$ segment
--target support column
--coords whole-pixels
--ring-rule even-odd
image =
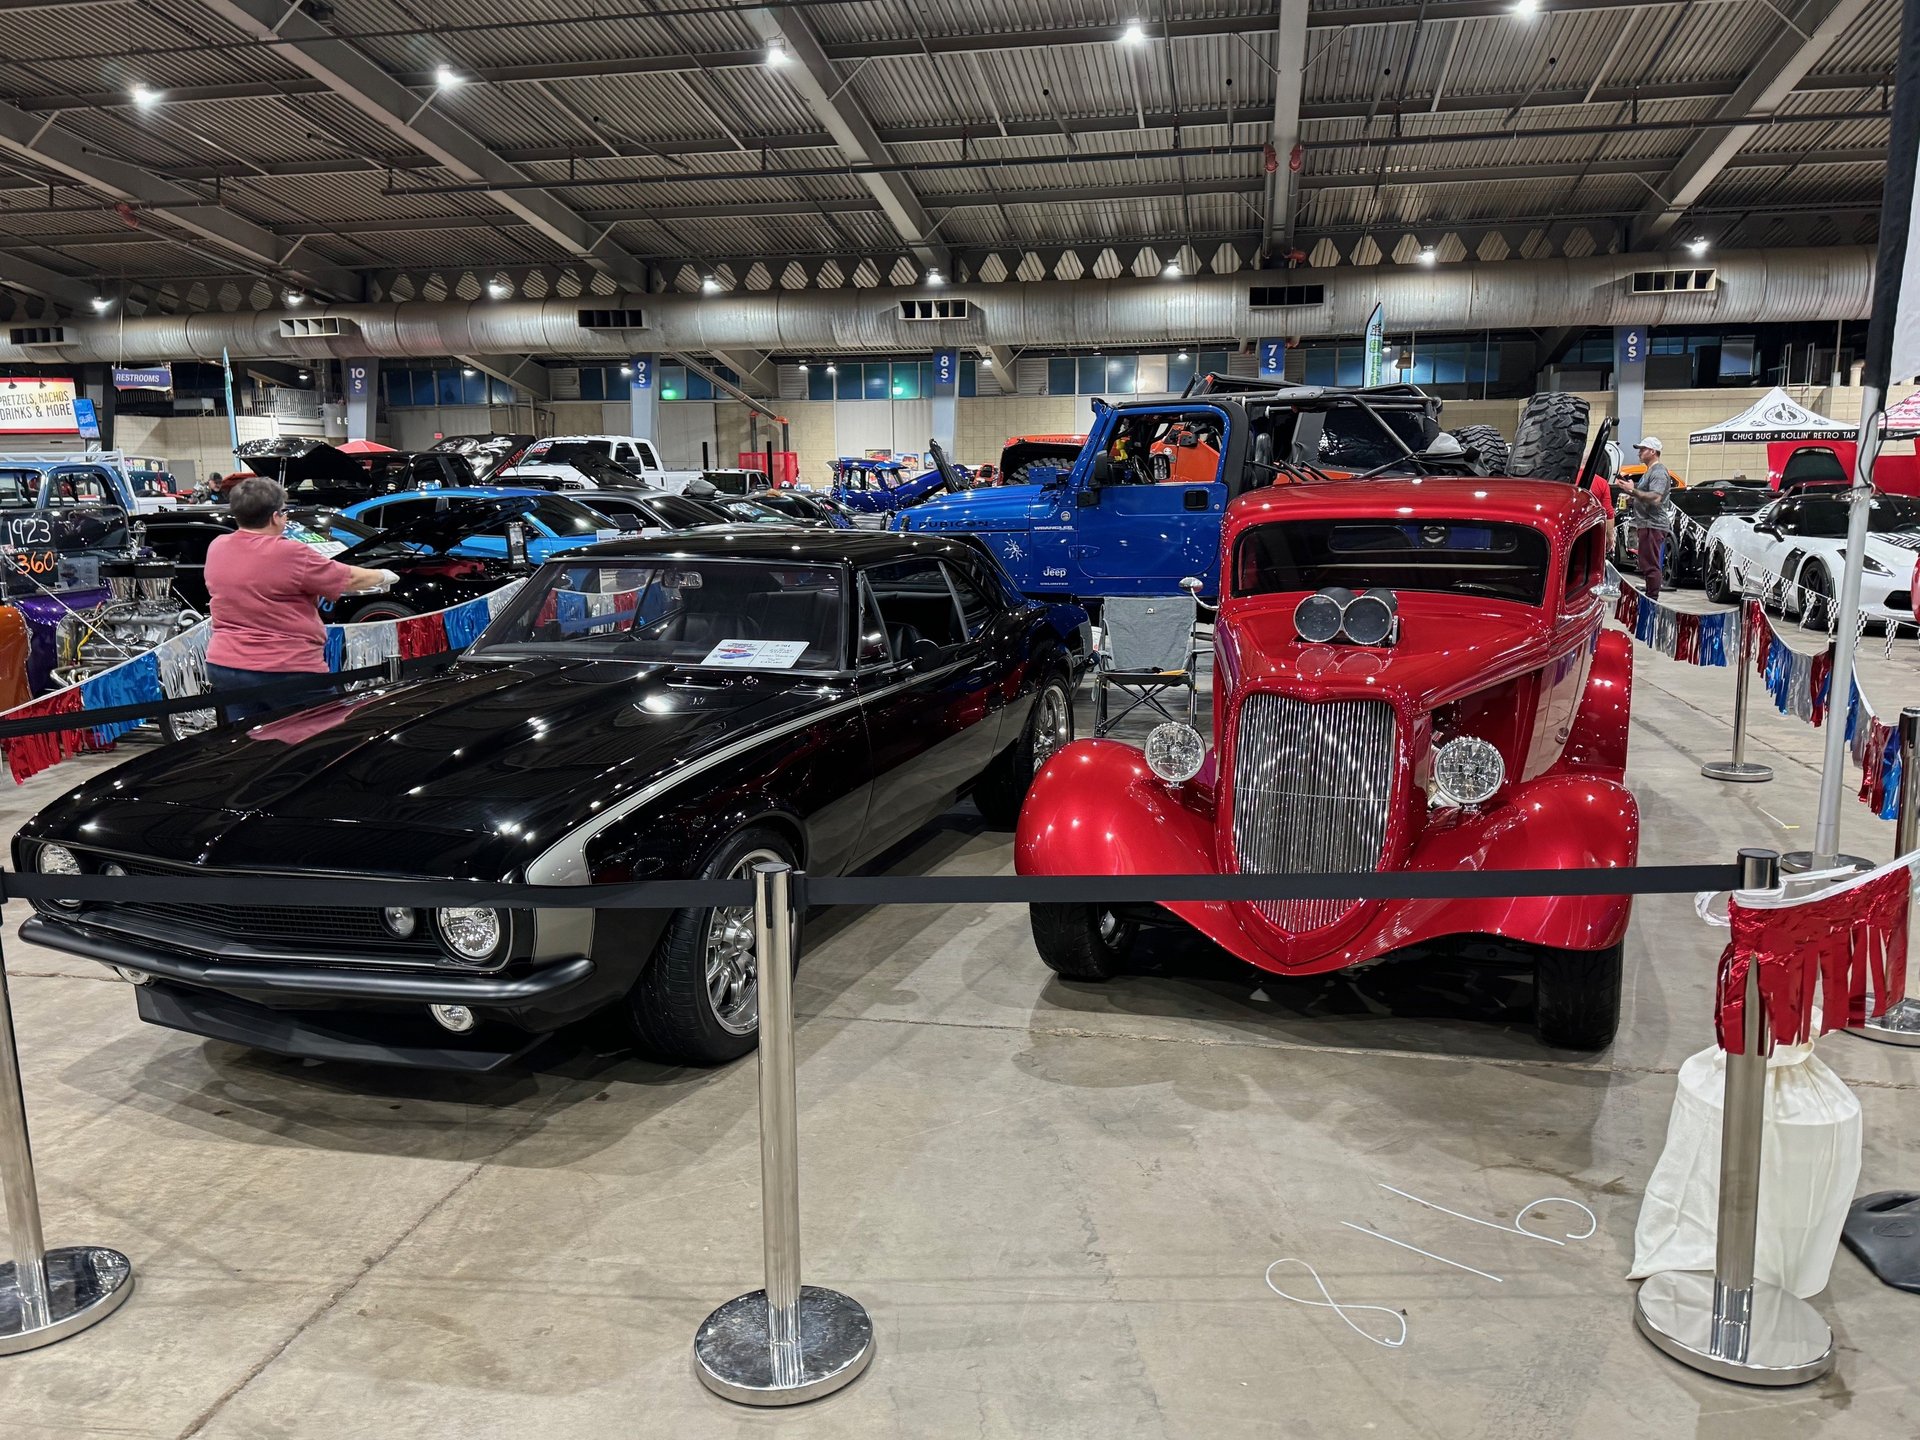
[[[95,446],[103,450],[115,449],[115,429],[117,409],[117,394],[112,377],[113,366],[105,365],[89,365],[82,368],[78,392],[93,402],[99,433],[97,440],[85,440],[86,444]]]
[[[632,355],[629,364],[629,434],[634,437],[653,440],[658,448],[660,430],[659,423],[659,393],[657,356],[650,353]]]
[[[1650,328],[1643,326],[1616,327],[1614,377],[1618,423],[1616,440],[1624,453],[1630,454],[1635,443],[1644,436],[1644,403],[1646,359],[1650,349]]]
[[[347,434],[349,440],[373,441],[377,422],[379,361],[371,358],[344,360]]]
[[[960,366],[958,350],[944,347],[934,353],[933,384],[931,399],[931,419],[932,439],[938,443],[951,459],[954,454],[957,423],[957,401]]]

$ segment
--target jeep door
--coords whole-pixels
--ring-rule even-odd
[[[1072,594],[1098,597],[1177,594],[1182,578],[1199,576],[1209,594],[1218,582],[1220,529],[1229,494],[1225,475],[1232,444],[1221,443],[1211,479],[1203,483],[1171,482],[1171,453],[1154,449],[1155,431],[1169,430],[1182,418],[1218,426],[1220,441],[1228,442],[1226,413],[1212,407],[1182,406],[1160,411],[1118,410],[1101,449],[1076,464],[1074,534],[1069,544]],[[1108,482],[1093,486],[1096,477]]]

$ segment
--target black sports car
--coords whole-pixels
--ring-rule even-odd
[[[347,564],[395,570],[401,580],[386,590],[351,593],[323,609],[326,620],[342,624],[407,616],[442,609],[491,591],[532,570],[533,566],[505,559],[457,557],[447,553],[463,539],[498,525],[503,513],[510,515],[533,503],[525,497],[503,497],[497,501],[454,503],[446,510],[384,531],[322,507],[296,507],[289,515],[288,534]],[[180,507],[143,518],[144,541],[156,557],[175,563],[174,590],[186,603],[204,613],[210,604],[204,577],[206,554],[214,539],[236,528],[231,512],[226,506]]]
[[[1085,611],[1027,601],[982,552],[963,540],[857,531],[737,530],[605,543],[549,561],[451,669],[431,678],[348,697],[281,720],[189,740],[106,771],[35,817],[15,840],[16,865],[45,872],[346,874],[586,885],[635,879],[737,876],[771,856],[832,876],[864,862],[935,818],[958,793],[971,792],[993,824],[1011,825],[1037,765],[1071,735],[1072,657],[1084,639]],[[757,1033],[757,971],[748,911],[336,909],[47,902],[26,925],[29,939],[138,974],[141,1017],[163,1025],[294,1054],[473,1069],[503,1064],[545,1032],[609,1006],[622,1007],[644,1049],[665,1061],[717,1064],[750,1051]]]

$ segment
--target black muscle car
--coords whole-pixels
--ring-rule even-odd
[[[871,532],[740,530],[611,541],[548,561],[450,671],[153,752],[101,774],[35,817],[15,840],[15,864],[44,872],[339,874],[588,885],[637,879],[737,876],[771,856],[828,876],[849,870],[903,839],[969,791],[992,823],[1010,827],[1038,764],[1071,736],[1073,655],[1084,652],[1084,611],[1025,600],[984,553],[964,540]],[[666,1061],[717,1064],[750,1051],[757,1033],[757,961],[748,911],[333,909],[47,902],[26,925],[30,939],[137,975],[143,1019],[291,1054],[480,1069],[506,1062],[541,1034],[606,1007],[622,1006],[643,1049]]]

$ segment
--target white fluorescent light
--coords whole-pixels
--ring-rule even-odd
[[[722,289],[721,284],[715,276],[707,275],[702,279],[702,290],[706,293],[716,293]]]
[[[95,311],[103,313],[111,307],[112,301],[109,297],[102,295],[96,295],[91,302]]]
[[[157,104],[161,97],[158,93],[143,84],[135,84],[131,89],[130,94],[134,104],[144,108]]]
[[[1686,246],[1690,253],[1697,257],[1706,253],[1709,247],[1709,241],[1704,237],[1697,237]]]
[[[448,66],[443,64],[436,68],[434,76],[436,86],[440,88],[453,88],[464,82],[463,78]]]
[[[1422,247],[1418,257],[1421,264],[1432,265],[1437,261],[1437,252],[1433,246]]]
[[[1126,25],[1120,37],[1120,42],[1128,44],[1138,44],[1143,42],[1146,37],[1142,24],[1137,20],[1129,20]]]
[[[496,299],[506,298],[510,293],[510,288],[505,282],[493,281],[488,283],[487,290],[490,297]]]
[[[786,64],[790,57],[782,41],[776,40],[769,43],[766,50],[765,63],[770,66],[780,66]]]
[[[1168,278],[1179,278],[1183,272],[1177,260],[1168,262],[1163,271],[1163,275]]]

